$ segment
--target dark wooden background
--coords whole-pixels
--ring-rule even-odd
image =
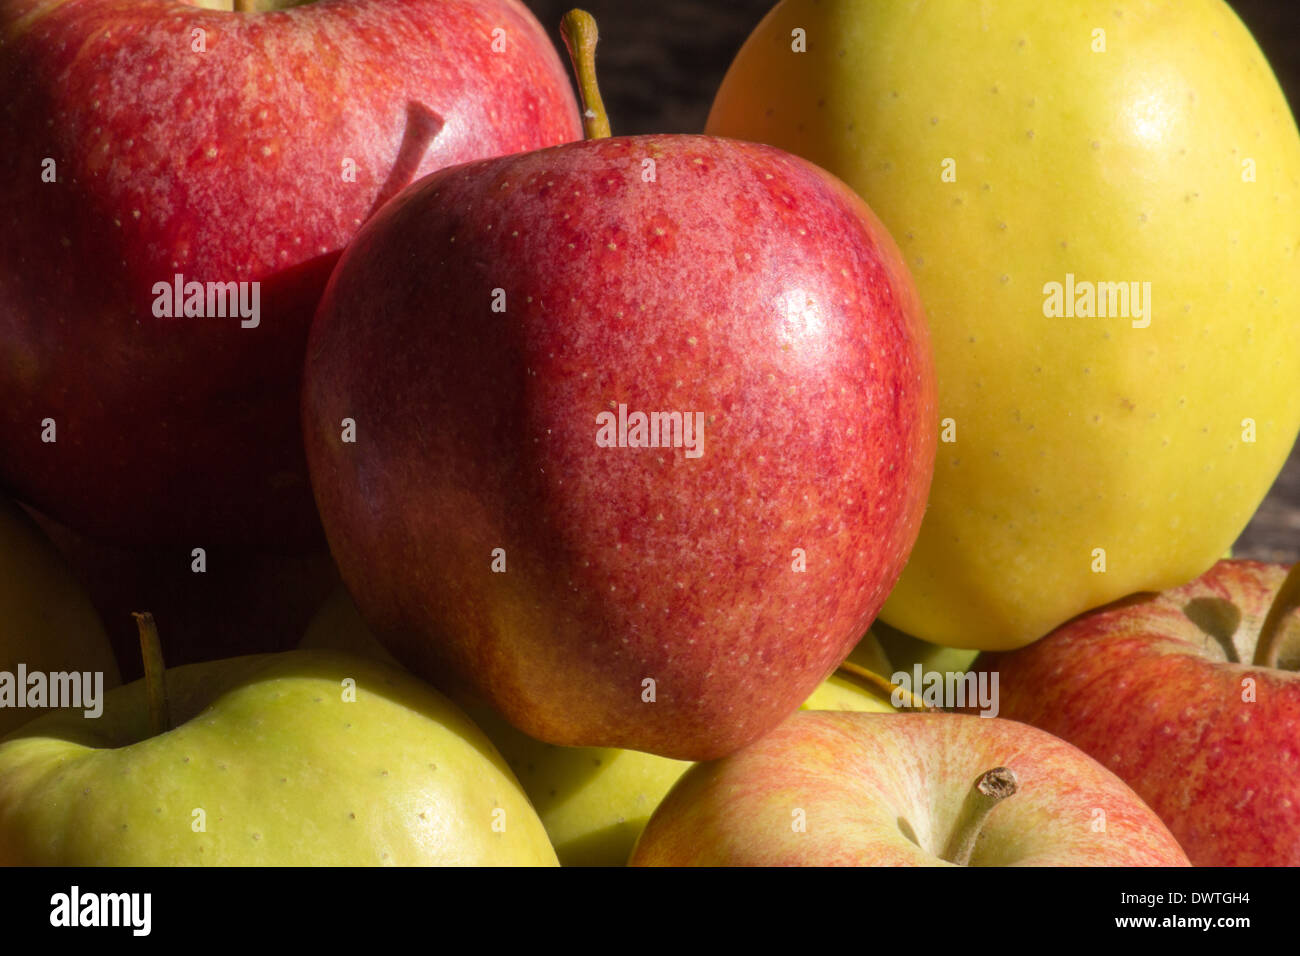
[[[701,131],[713,96],[734,54],[775,0],[588,0],[583,5],[599,20],[601,42],[598,54],[602,92],[616,134]],[[1235,546],[1236,555],[1264,560],[1292,562],[1300,559],[1300,447],[1296,448],[1270,494]],[[1287,94],[1294,113],[1300,108],[1300,0],[1229,0],[1265,52]],[[558,41],[559,17],[574,4],[573,0],[524,0]]]

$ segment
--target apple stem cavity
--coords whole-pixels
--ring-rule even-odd
[[[911,691],[866,668],[847,660],[840,664],[837,670],[867,685],[870,690],[892,701],[895,695],[899,695],[907,709],[924,710],[933,710],[917,695]]]
[[[954,830],[943,855],[943,859],[958,866],[968,866],[981,830],[991,812],[1000,802],[1016,793],[1019,786],[1016,776],[1009,767],[996,767],[982,774],[975,782],[965,800]]]
[[[1278,667],[1278,659],[1285,630],[1283,624],[1286,618],[1300,606],[1300,562],[1295,562],[1275,595],[1260,631],[1253,662],[1253,666],[1272,668]]]
[[[133,612],[139,633],[149,707],[150,730],[152,735],[157,736],[172,729],[165,683],[164,664],[158,631],[152,614],[148,612]]]
[[[611,129],[596,78],[595,51],[598,39],[598,31],[596,21],[590,13],[581,9],[571,9],[562,19],[560,30],[573,67],[583,108],[583,123],[585,139],[590,140],[610,137]]]

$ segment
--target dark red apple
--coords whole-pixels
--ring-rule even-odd
[[[409,188],[363,229],[336,269],[312,329],[304,385],[304,430],[313,485],[332,551],[364,617],[399,660],[430,678],[464,680],[524,732],[555,744],[624,747],[685,759],[716,758],[758,737],[792,712],[845,657],[869,625],[906,561],[924,508],[935,452],[934,381],[924,314],[896,245],[865,204],[833,176],[781,150],[709,136],[605,138],[440,171]],[[657,418],[657,448],[633,414],[679,415],[678,429]]]
[[[1288,575],[1285,566],[1227,559],[1190,584],[1158,594],[1139,595],[1074,619],[1043,639],[1015,652],[981,655],[974,669],[999,673],[1000,716],[1031,723],[1078,746],[1125,780],[1162,818],[1196,866],[1300,865],[1300,610],[1300,563]]]
[[[81,532],[120,543],[301,548],[322,542],[306,476],[297,414],[303,350],[312,313],[338,253],[373,210],[414,178],[446,165],[571,141],[579,135],[577,109],[561,64],[544,32],[518,0],[323,0],[283,12],[239,14],[163,0],[1,0],[0,117],[6,144],[0,153],[0,477],[16,495]],[[159,317],[157,285],[178,275],[187,283],[242,283],[249,313],[256,281],[259,313],[253,317]]]

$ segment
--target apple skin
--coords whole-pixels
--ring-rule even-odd
[[[624,866],[636,840],[658,803],[692,763],[636,751],[611,748],[574,748],[548,744],[521,733],[488,706],[465,701],[461,704],[497,747],[520,782],[538,814],[563,866]],[[306,630],[300,647],[338,649],[397,664],[365,625],[349,595],[340,588],[322,606]],[[837,671],[819,685],[800,709],[892,712],[892,706]],[[870,633],[849,658],[884,675],[890,668]]]
[[[305,442],[317,503],[344,582],[376,634],[400,661],[436,684],[446,674],[467,683],[522,731],[550,743],[637,749],[679,759],[715,758],[755,739],[793,711],[846,656],[870,623],[902,566],[924,509],[935,444],[934,387],[924,317],[894,243],[861,200],[837,180],[794,156],[766,147],[696,135],[598,139],[440,171],[407,189],[361,231],[334,273],[312,329],[302,397]],[[685,449],[597,447],[597,416],[620,403],[643,412],[676,410],[705,415],[703,456],[687,459]],[[340,441],[343,418],[356,421],[356,443]],[[490,569],[497,547],[506,553],[506,574]],[[494,289],[504,290],[507,312],[493,313]],[[797,573],[793,549],[805,549],[808,571]],[[642,701],[645,679],[655,681],[655,702]]]
[[[630,866],[831,866],[950,865],[941,855],[973,782],[984,772],[1000,765],[1012,768],[1021,789],[995,808],[981,829],[970,865],[1185,866],[1188,861],[1164,825],[1122,781],[1074,747],[1031,727],[1006,720],[954,714],[892,714],[800,712],[755,743],[726,758],[698,765],[684,775],[657,809],[638,841]],[[1105,811],[1105,832],[1091,829],[1097,808]],[[794,831],[794,810],[806,814],[806,832]]]
[[[1300,283],[1295,282],[1300,214],[1300,134],[1270,68],[1245,27],[1222,0],[1103,0],[970,2],[966,0],[787,0],[773,9],[742,47],[716,95],[705,131],[777,145],[821,165],[857,189],[899,241],[930,319],[940,391],[938,415],[953,420],[954,441],[940,441],[928,511],[911,559],[880,617],[904,632],[941,645],[1005,651],[1031,642],[1081,612],[1137,591],[1176,587],[1206,571],[1238,535],[1274,483],[1300,428]],[[1123,318],[1046,318],[1044,284],[1064,281],[1068,272],[1087,282],[1151,281],[1152,322],[1142,329]],[[791,52],[793,28],[805,30],[807,52]],[[1092,52],[1094,29],[1105,29],[1106,52]],[[1095,548],[1106,551],[1106,573],[1093,573]],[[955,182],[942,181],[944,159],[955,160]],[[1245,159],[1253,160],[1257,182],[1243,181]]]
[[[239,658],[172,669],[165,674],[174,728],[161,736],[148,736],[148,707],[142,680],[108,694],[104,714],[97,721],[58,713],[40,719],[0,742],[0,865],[555,865],[557,861],[540,822],[512,774],[483,733],[450,701],[397,668],[338,652],[301,651]],[[355,702],[343,700],[342,681],[355,680]],[[493,810],[504,810],[504,832],[493,830]],[[195,832],[194,808],[206,813],[204,832]]]
[[[1224,644],[1194,622],[1218,607],[1227,619],[1240,618],[1231,640],[1237,660],[1250,662],[1268,608],[1287,571],[1284,565],[1222,560],[1198,580],[1157,595],[1141,595],[1074,619],[1037,643],[1011,653],[981,655],[974,669],[999,673],[1001,716],[1035,725],[1079,746],[1126,781],[1166,823],[1196,866],[1300,865],[1300,782],[1296,770],[1300,747],[1300,611],[1289,615],[1278,669],[1228,661]],[[1244,701],[1247,677],[1254,681],[1255,702]]]
[[[464,3],[439,0],[319,2],[283,12],[249,15],[200,9],[176,2],[4,0],[0,5],[0,101],[9,142],[0,156],[0,403],[0,478],[16,496],[84,534],[126,545],[308,550],[323,545],[303,459],[298,411],[302,359],[310,320],[337,255],[374,208],[416,177],[446,165],[569,141],[581,135],[577,110],[566,75],[545,32],[517,0]],[[260,281],[262,317],[257,328],[241,328],[239,318],[155,318],[153,285],[181,273],[190,281]],[[45,158],[56,161],[57,184],[40,181]],[[492,30],[506,29],[506,52],[491,52]],[[206,53],[192,52],[192,30],[206,30]],[[57,442],[41,440],[46,418],[56,422]],[[345,180],[345,161],[355,162],[355,181]]]
[[[0,670],[15,674],[18,663],[24,663],[29,672],[85,671],[102,673],[104,690],[117,686],[120,680],[118,667],[103,626],[89,598],[53,546],[37,526],[17,505],[0,497]],[[0,707],[0,737],[40,715],[42,710]]]

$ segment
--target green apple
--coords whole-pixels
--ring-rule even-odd
[[[911,675],[916,664],[921,664],[923,674],[931,672],[960,674],[969,671],[979,652],[972,649],[941,646],[908,635],[878,620],[872,627],[872,631],[892,667],[887,673],[904,672]]]
[[[468,710],[500,751],[533,803],[563,866],[624,866],[640,832],[665,794],[692,763],[632,750],[559,746],[539,741],[518,730],[485,704]]]
[[[660,801],[692,763],[636,751],[608,748],[574,748],[547,744],[522,733],[486,705],[465,701],[468,712],[499,749],[533,803],[563,865],[624,865],[637,838]],[[325,604],[307,629],[302,647],[331,647],[393,660],[368,629],[345,591],[339,590]],[[837,671],[821,683],[800,709],[891,712],[894,708],[851,676]],[[870,633],[855,649],[849,660],[882,675],[889,674],[889,663]]]
[[[335,651],[297,651],[188,665],[165,672],[173,730],[155,734],[145,680],[108,693],[104,713],[96,722],[53,712],[0,741],[0,865],[553,865],[557,862],[544,830],[514,776],[481,730],[453,703],[396,667]]]
[[[1160,591],[1192,579],[1212,565],[1242,529],[1281,468],[1300,426],[1300,136],[1278,84],[1247,30],[1222,0],[1075,0],[1071,2],[936,0],[785,0],[762,21],[733,62],[713,104],[706,132],[774,144],[812,160],[844,179],[868,201],[903,249],[930,318],[939,384],[940,444],[928,510],[909,564],[880,617],[909,634],[948,646],[1003,650],[1028,643],[1080,612],[1136,591]]]
[[[393,666],[402,666],[392,654],[382,645],[362,619],[354,601],[344,588],[336,588],[312,617],[299,644],[300,649],[330,649],[346,651],[384,662]]]
[[[119,684],[119,671],[102,624],[89,599],[46,537],[21,509],[7,500],[0,499],[0,671],[15,681],[13,706],[6,699],[0,707],[0,736],[39,716],[43,711],[16,706],[20,698],[26,702],[26,688],[15,686],[20,663],[27,672],[102,674],[102,690]]]

